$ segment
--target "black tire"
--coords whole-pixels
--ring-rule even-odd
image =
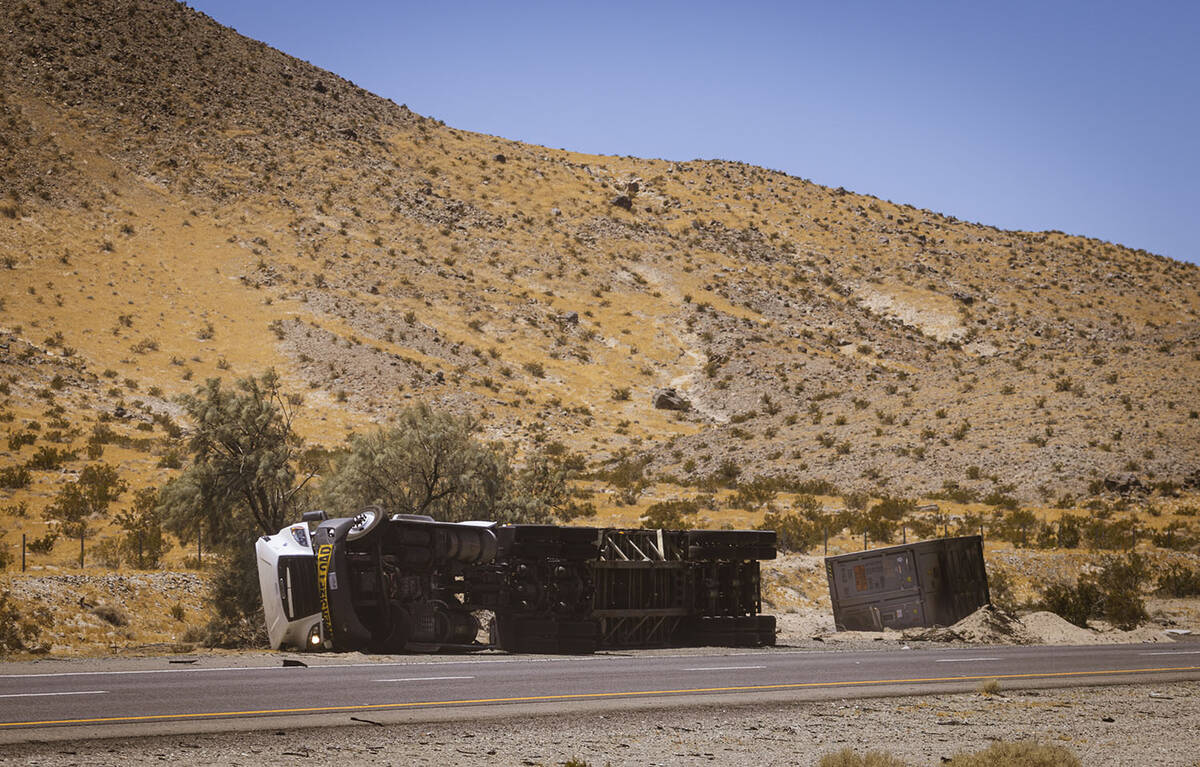
[[[366,506],[356,515],[355,524],[347,531],[347,541],[354,541],[365,537],[375,530],[385,517],[383,510],[377,506]]]

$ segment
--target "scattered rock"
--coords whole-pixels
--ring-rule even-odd
[[[506,163],[506,156],[501,153],[496,153],[493,158],[495,162],[502,164]]]
[[[661,409],[679,411],[687,411],[691,409],[691,402],[681,395],[673,388],[664,388],[655,392],[652,399],[653,405],[656,409]]]
[[[579,314],[573,310],[560,316],[559,319],[560,324],[571,326],[579,325]]]
[[[1116,473],[1108,475],[1104,478],[1104,486],[1107,491],[1125,494],[1131,493],[1142,492],[1145,488],[1141,480],[1137,475],[1130,473]]]
[[[614,206],[620,207],[626,210],[632,210],[632,199],[630,196],[622,194],[615,197],[610,200],[610,204]]]

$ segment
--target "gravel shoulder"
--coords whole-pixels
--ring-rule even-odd
[[[470,721],[377,726],[366,722],[350,727],[118,739],[18,745],[0,749],[0,764],[60,767],[75,765],[205,764],[226,767],[237,765],[297,765],[316,759],[347,766],[366,765],[560,765],[574,759],[593,765],[704,765],[751,761],[762,764],[814,765],[821,755],[846,748],[887,751],[914,765],[933,765],[958,752],[980,750],[996,740],[1040,741],[1065,746],[1089,766],[1153,764],[1171,767],[1200,765],[1200,683],[1182,683],[1151,686],[1082,687],[1050,690],[1003,690],[994,696],[978,693],[847,700],[841,699],[780,705],[719,705],[581,714],[552,711],[537,715]]]

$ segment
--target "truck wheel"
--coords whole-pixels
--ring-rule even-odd
[[[366,506],[356,515],[354,525],[347,531],[347,541],[353,541],[364,537],[374,530],[384,518],[383,510],[377,506]]]
[[[381,643],[380,650],[384,653],[399,653],[404,652],[409,641],[411,630],[411,618],[409,612],[402,607],[399,603],[393,602],[390,609],[391,621],[391,626],[387,635]]]

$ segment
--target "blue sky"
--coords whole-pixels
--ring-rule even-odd
[[[545,2],[314,2],[310,0],[191,0],[190,4],[224,24],[454,127],[575,151],[678,159],[733,159],[1003,228],[1060,229],[1198,263],[1200,255],[1200,3],[1034,2],[983,3],[867,2]]]

